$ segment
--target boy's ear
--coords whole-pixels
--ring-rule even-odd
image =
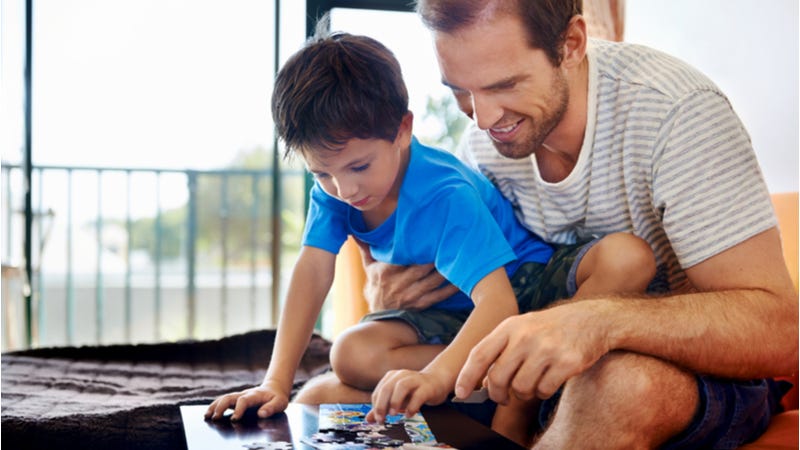
[[[396,147],[401,148],[408,148],[411,142],[413,125],[413,113],[409,111],[404,115],[399,127],[398,130],[397,136],[394,143]]]

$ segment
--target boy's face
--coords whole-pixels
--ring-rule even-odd
[[[361,211],[385,210],[388,214],[394,211],[402,177],[398,175],[404,172],[411,137],[410,128],[410,120],[404,120],[396,139],[392,142],[380,139],[351,139],[339,150],[333,151],[329,150],[307,151],[302,154],[309,170],[327,193]]]

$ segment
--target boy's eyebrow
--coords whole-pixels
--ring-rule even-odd
[[[363,156],[348,162],[342,165],[342,167],[350,168],[351,167],[365,164],[371,161],[372,157],[371,155],[365,155]],[[312,173],[324,173],[325,167],[330,167],[322,163],[321,165],[324,167],[319,167],[312,169],[309,163],[306,161],[306,166],[308,171]]]

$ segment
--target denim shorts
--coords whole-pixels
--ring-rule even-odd
[[[700,395],[700,402],[692,422],[685,430],[668,441],[660,448],[669,450],[678,449],[734,449],[753,441],[762,435],[774,415],[782,411],[780,400],[791,387],[791,383],[769,379],[745,381],[735,381],[716,379],[710,377],[698,376],[697,383]],[[486,426],[490,426],[497,405],[492,401],[476,404],[457,403],[450,400],[451,406]],[[549,399],[542,402],[539,413],[538,422],[541,429],[547,424],[560,398],[560,390]]]
[[[744,381],[730,380],[696,375],[699,397],[699,404],[692,421],[686,429],[666,442],[661,449],[735,449],[758,438],[766,429],[772,417],[783,410],[779,401],[791,386],[790,382],[761,379]],[[543,429],[550,420],[560,398],[561,389],[554,395],[541,403],[539,414],[539,425]]]
[[[754,440],[763,434],[773,416],[783,410],[780,401],[783,396],[791,387],[791,383],[769,379],[761,379],[746,381],[733,381],[704,376],[696,376],[700,396],[698,408],[692,421],[685,431],[668,441],[662,448],[667,449],[705,448],[714,449],[734,449]]]

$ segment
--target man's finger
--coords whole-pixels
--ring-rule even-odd
[[[460,372],[456,382],[455,393],[458,398],[464,398],[470,394],[487,372],[489,368],[501,354],[507,346],[507,334],[503,332],[502,324],[476,345],[470,353],[466,362]]]
[[[358,239],[353,238],[355,242],[359,248],[362,259],[362,263],[366,268],[370,264],[376,261],[372,256],[369,247],[369,245]]]
[[[538,396],[539,385],[543,377],[544,373],[548,371],[548,363],[544,359],[538,358],[525,358],[520,362],[519,367],[510,382],[509,385],[511,392],[518,398],[525,400],[530,400]]]
[[[420,295],[415,303],[418,309],[425,309],[457,293],[459,289],[454,285],[449,283],[432,290],[430,290]]]

